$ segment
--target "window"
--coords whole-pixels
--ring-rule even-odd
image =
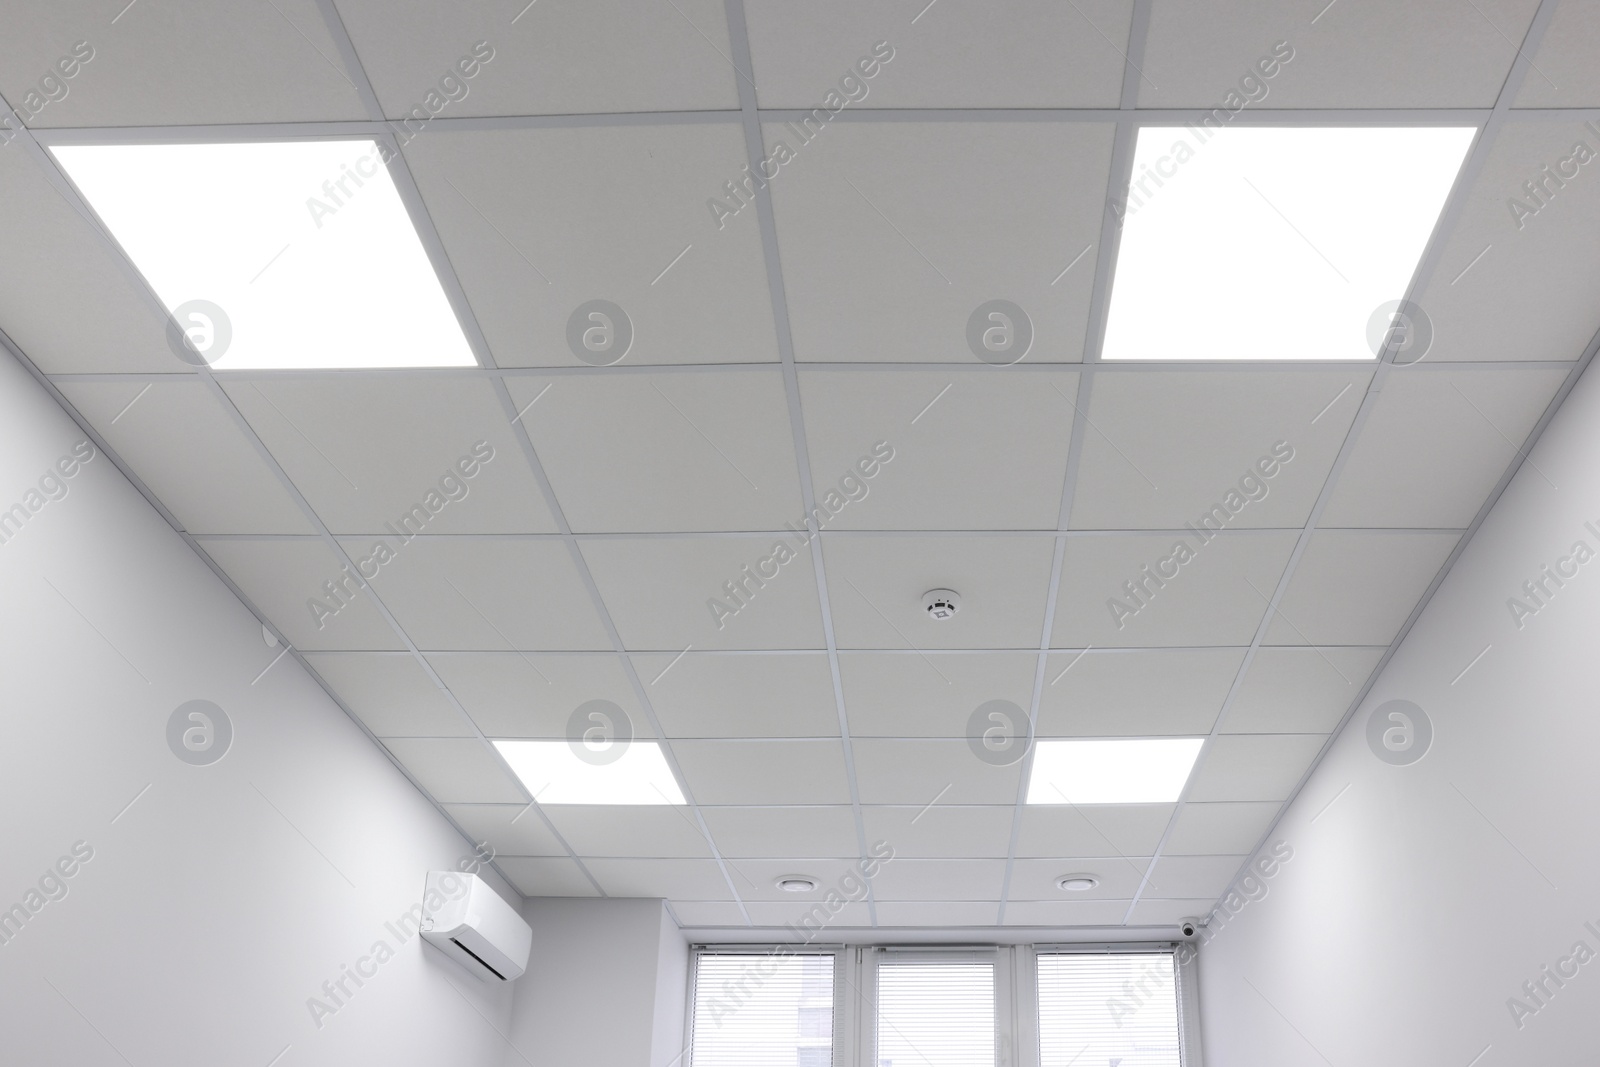
[[[877,971],[876,1067],[993,1067],[996,1059],[996,973],[994,962],[902,959],[880,961]]]
[[[1039,954],[1037,965],[1040,1067],[1066,1067],[1070,1064],[1119,1064],[1123,1067],[1180,1067],[1178,1009],[1175,961],[1170,951],[1133,954]]]
[[[1197,1044],[1197,1005],[1190,983],[1195,956],[1168,941],[1118,945],[848,946],[759,949],[743,946],[696,946],[692,964],[688,1051],[681,1067],[1106,1067],[1182,1067]]]
[[[829,954],[796,954],[780,949],[766,952],[704,952],[697,954],[693,988],[690,1067],[833,1067],[834,957]]]

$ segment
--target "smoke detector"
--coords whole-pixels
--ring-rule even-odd
[[[1077,892],[1086,891],[1094,888],[1099,884],[1097,878],[1089,875],[1069,875],[1058,880],[1057,885],[1060,890]]]
[[[945,621],[954,617],[960,606],[960,596],[953,590],[940,588],[928,591],[923,596],[922,601],[924,609],[930,618],[939,621]]]
[[[806,893],[816,890],[818,883],[814,879],[803,876],[786,876],[777,880],[777,888],[784,892],[797,893]]]

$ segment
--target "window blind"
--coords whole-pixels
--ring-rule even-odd
[[[996,995],[993,962],[910,961],[884,960],[878,966],[877,1043],[877,1067],[994,1067],[996,1042]]]
[[[1174,958],[1170,952],[1107,955],[1091,954],[1041,954],[1038,958],[1038,994],[1041,1067],[1114,1065],[1118,1067],[1181,1067]]]
[[[771,953],[702,953],[698,954],[694,988],[690,1063],[692,1067],[831,1067],[833,1059],[834,990],[834,957],[826,954],[782,955]]]

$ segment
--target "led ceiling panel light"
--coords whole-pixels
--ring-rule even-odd
[[[1199,738],[1161,739],[1037,741],[1026,802],[1030,804],[1075,804],[1171,803],[1179,799],[1204,740]]]
[[[1375,360],[1475,134],[1475,128],[1143,128],[1139,130],[1127,201],[1114,206],[1122,227],[1102,356],[1106,360]]]
[[[634,805],[684,805],[686,801],[658,744],[651,742],[613,742],[603,750],[565,741],[513,741],[493,742],[531,795],[542,805],[557,804]]]
[[[54,155],[150,284],[174,320],[168,339],[179,359],[224,369],[360,368],[477,365],[374,140],[320,140],[270,143],[55,146]]]

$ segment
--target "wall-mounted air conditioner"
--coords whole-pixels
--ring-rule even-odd
[[[477,875],[453,871],[438,871],[427,874],[424,902],[423,938],[443,951],[483,981],[492,983],[513,981],[525,972],[531,948],[532,932],[526,921]]]

